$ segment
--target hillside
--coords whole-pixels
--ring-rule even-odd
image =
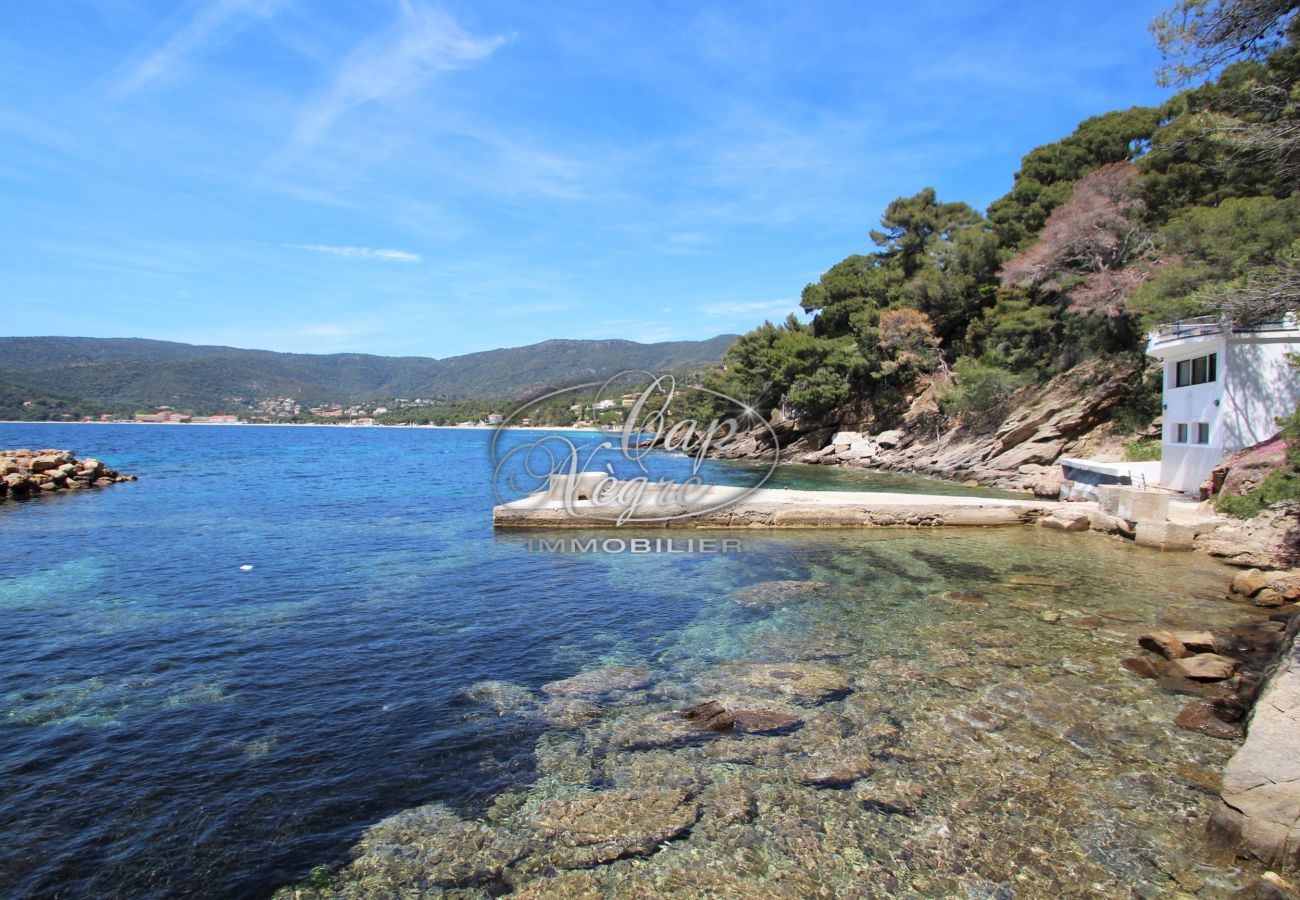
[[[998,483],[1027,475],[1020,467],[1044,465],[1105,440],[1108,453],[1150,453],[1161,412],[1160,383],[1146,365],[1146,332],[1157,323],[1210,314],[1248,325],[1300,312],[1300,20],[1287,4],[1252,7],[1271,39],[1244,47],[1215,37],[1220,20],[1189,2],[1183,26],[1156,32],[1173,47],[1191,40],[1191,52],[1218,54],[1195,74],[1216,77],[1175,94],[1164,105],[1108,112],[1082,121],[1072,134],[1026,153],[1007,193],[982,211],[960,200],[942,199],[929,187],[890,202],[859,252],[836,263],[803,290],[800,305],[809,318],[765,323],[736,339],[720,368],[704,375],[701,385],[726,396],[750,398],[782,435],[784,450],[823,462],[841,461],[828,447],[834,433],[891,434],[889,451],[853,460],[856,465],[907,469]],[[1074,417],[1067,426],[1047,428],[1038,439],[1006,424],[1046,409]],[[769,452],[756,432],[752,453]]]
[[[617,340],[553,340],[524,347],[495,350],[442,359],[351,354],[298,354],[125,338],[33,337],[0,338],[0,416],[27,399],[53,411],[122,412],[165,405],[200,413],[231,411],[266,398],[289,397],[306,405],[329,403],[349,404],[404,396],[456,400],[525,398],[546,389],[598,379],[626,369],[681,372],[717,364],[735,336],[723,335],[707,340],[646,344]]]

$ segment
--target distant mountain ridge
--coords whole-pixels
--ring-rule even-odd
[[[151,409],[161,404],[202,413],[229,410],[234,404],[287,396],[306,405],[365,402],[401,397],[459,400],[527,398],[545,390],[603,378],[629,368],[659,372],[680,372],[717,365],[736,335],[720,335],[708,340],[644,344],[623,340],[551,340],[523,347],[499,349],[440,359],[421,357],[390,357],[356,353],[306,354],[198,345],[134,338],[0,337],[0,386],[11,398],[27,394],[119,408]]]

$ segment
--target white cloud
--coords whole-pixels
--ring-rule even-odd
[[[314,245],[286,244],[287,247],[332,255],[346,258],[396,262],[416,263],[421,262],[422,258],[419,254],[396,249],[312,244]]]
[[[779,300],[750,302],[732,302],[710,303],[700,309],[705,318],[729,318],[750,316],[756,318],[762,316],[769,318],[776,317],[783,320],[788,314],[799,312],[798,300],[782,299]]]
[[[193,54],[208,43],[241,30],[253,21],[270,17],[286,5],[286,0],[212,0],[201,4],[197,10],[185,23],[174,29],[159,47],[128,66],[125,72],[110,88],[110,94],[117,99],[122,99],[159,80],[167,78]]]
[[[437,73],[463,68],[489,56],[507,40],[504,36],[479,37],[468,33],[447,15],[439,10],[404,0],[398,22],[358,45],[343,61],[335,73],[329,88],[301,111],[294,129],[293,142],[298,145],[310,145],[326,134],[339,117],[356,108],[417,87]]]

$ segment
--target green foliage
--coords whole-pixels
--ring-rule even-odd
[[[1221,494],[1215,499],[1215,509],[1221,513],[1243,518],[1250,518],[1257,515],[1273,503],[1300,500],[1300,472],[1278,470],[1270,473],[1253,491],[1243,495]]]
[[[1217,207],[1195,206],[1176,214],[1160,231],[1168,255],[1177,261],[1159,268],[1135,292],[1129,306],[1144,316],[1147,326],[1210,312],[1212,287],[1240,280],[1259,267],[1271,265],[1300,242],[1300,195],[1282,199],[1265,196],[1227,199]]]
[[[1075,181],[1085,174],[1106,164],[1136,159],[1145,151],[1146,143],[1154,134],[1164,115],[1160,108],[1134,107],[1128,110],[1112,112],[1085,120],[1071,135],[1057,142],[1036,148],[1024,157],[1010,192],[990,205],[988,215],[1002,246],[1013,252],[1026,248],[1042,228],[1053,209],[1069,198]]]
[[[990,361],[963,357],[954,367],[955,383],[940,399],[941,408],[949,416],[963,415],[967,423],[978,428],[990,426],[1000,421],[1013,394],[1030,380],[1025,374],[1014,372]]]
[[[1125,395],[1116,408],[1112,418],[1122,431],[1129,433],[1136,433],[1147,429],[1162,412],[1162,392],[1163,368],[1157,365],[1150,367],[1131,382]]]
[[[1125,459],[1132,462],[1157,461],[1161,460],[1161,444],[1158,438],[1139,438],[1125,442]]]
[[[1029,371],[1045,368],[1055,347],[1059,347],[1062,330],[1060,309],[1049,303],[1039,302],[1028,292],[1009,288],[998,291],[995,303],[970,324],[967,334],[967,344],[996,365],[1014,371]]]

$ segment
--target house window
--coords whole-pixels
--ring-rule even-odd
[[[1196,442],[1198,444],[1205,445],[1209,444],[1210,438],[1210,424],[1201,422],[1203,423],[1197,423]]]
[[[1183,444],[1188,442],[1188,423],[1177,423],[1175,427],[1175,434],[1174,443]]]
[[[1174,387],[1180,387],[1213,382],[1217,380],[1217,353],[1176,362]]]

